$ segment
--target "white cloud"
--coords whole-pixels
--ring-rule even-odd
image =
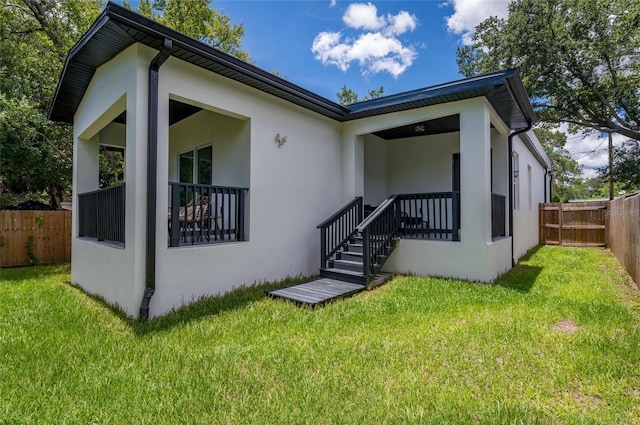
[[[365,4],[361,3],[352,3],[347,9],[342,19],[345,24],[350,28],[368,30],[376,30],[380,29],[386,25],[386,19],[382,16],[378,16],[376,6],[370,3]]]
[[[608,136],[597,134],[590,134],[584,137],[579,134],[572,134],[568,133],[568,126],[564,124],[559,127],[559,131],[567,133],[567,140],[566,149],[572,154],[572,158],[578,162],[583,168],[583,177],[592,178],[597,176],[596,168],[608,166]],[[613,134],[613,140],[614,146],[621,143],[627,138],[618,134]]]
[[[414,46],[405,46],[397,37],[413,30],[417,27],[418,21],[415,15],[402,11],[395,15],[378,16],[377,8],[373,4],[356,3],[349,6],[343,16],[343,21],[347,27],[342,31],[357,30],[364,31],[351,37],[343,36],[343,32],[321,32],[315,37],[311,49],[316,59],[321,61],[324,65],[333,65],[345,72],[354,61],[361,67],[364,74],[386,72],[396,78],[412,65],[417,53]]]
[[[330,5],[329,7],[332,8],[336,6],[337,2],[337,0],[331,0]]]
[[[342,34],[338,32],[321,32],[316,37],[313,43],[312,50],[315,54],[316,59],[318,59],[324,64],[334,65],[343,71],[346,71],[349,67],[349,61],[348,59],[350,47],[346,44],[340,42]]]
[[[387,31],[392,35],[400,35],[405,33],[408,31],[413,31],[417,26],[417,18],[413,15],[405,11],[401,11],[396,15],[388,15],[389,27],[388,25]]]
[[[448,4],[454,7],[454,14],[448,17],[446,21],[448,31],[461,35],[462,42],[466,45],[472,44],[472,37],[476,26],[481,22],[491,16],[496,16],[500,18],[507,18],[509,0],[449,0]]]

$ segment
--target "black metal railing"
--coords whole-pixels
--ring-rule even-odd
[[[99,241],[105,241],[125,243],[125,194],[126,196],[125,184],[120,185],[81,194],[78,195],[78,213],[79,217],[78,228],[78,235],[82,237],[88,237],[97,239]]]
[[[334,256],[354,239],[362,238],[362,271],[366,284],[370,284],[379,270],[394,248],[396,239],[405,237],[409,238],[438,239],[460,241],[460,192],[448,192],[394,195],[388,198],[363,220],[363,201],[361,197],[356,198],[318,226],[321,231],[321,268],[326,268]]]
[[[321,267],[325,268],[332,256],[347,244],[350,238],[352,238],[357,232],[356,228],[363,218],[363,201],[362,197],[357,197],[322,223],[317,226],[321,233]]]
[[[444,192],[409,194],[398,195],[396,199],[399,206],[400,216],[400,233],[401,237],[416,238],[447,239],[454,241],[460,241],[460,216],[459,212],[460,192]]]
[[[506,235],[506,196],[494,193],[491,193],[491,207],[492,229],[492,238],[501,237]]]
[[[363,247],[363,273],[367,287],[374,278],[378,270],[382,265],[384,259],[390,252],[393,248],[394,240],[400,236],[400,226],[401,214],[397,197],[398,196],[394,195],[387,199],[357,227],[357,231],[361,234]]]
[[[167,216],[169,240],[167,244],[171,247],[187,245],[246,240],[245,224],[246,218],[246,204],[247,188],[232,187],[170,182],[169,207]]]

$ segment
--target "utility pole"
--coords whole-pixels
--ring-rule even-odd
[[[614,188],[613,165],[613,150],[612,133],[608,131],[608,141],[609,163],[609,200],[614,200]]]

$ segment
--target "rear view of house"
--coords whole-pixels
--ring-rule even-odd
[[[72,281],[120,306],[130,315],[157,315],[202,295],[222,293],[257,280],[273,280],[292,275],[320,273],[366,284],[381,270],[491,281],[537,242],[537,203],[549,200],[550,163],[530,129],[536,119],[516,70],[503,71],[381,98],[344,107],[110,2],[97,21],[69,53],[50,113],[50,119],[74,124],[74,202],[72,256]],[[99,189],[98,153],[101,145],[124,150],[125,184]]]

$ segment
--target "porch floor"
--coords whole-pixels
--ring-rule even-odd
[[[414,239],[429,240],[433,240],[452,241],[453,239],[451,233],[444,233],[446,232],[438,233],[417,233],[413,234],[409,231],[399,237],[402,239]]]
[[[364,285],[352,283],[326,278],[320,278],[316,280],[267,291],[266,294],[274,298],[281,298],[293,301],[299,304],[305,304],[313,307],[337,299],[350,296],[360,292],[366,289]]]
[[[208,241],[204,236],[197,236],[193,237],[192,238],[190,234],[187,238],[183,237],[180,237],[178,247],[199,246],[219,244],[233,242],[238,242],[234,234],[230,235],[225,235],[223,240],[222,236],[215,237],[211,235]]]

